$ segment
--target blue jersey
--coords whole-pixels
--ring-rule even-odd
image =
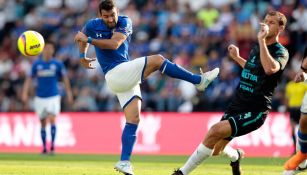
[[[36,96],[41,97],[49,97],[57,95],[59,95],[58,81],[62,78],[63,75],[66,75],[66,70],[63,64],[59,61],[55,59],[54,58],[48,61],[44,61],[41,57],[40,59],[36,60],[33,64],[31,72],[31,77],[37,79],[36,94]]]
[[[113,29],[108,28],[105,24],[103,20],[99,18],[89,20],[85,25],[83,29],[83,31],[86,35],[95,39],[111,39],[112,36],[114,32],[118,32],[122,33],[127,36],[127,38],[123,43],[117,50],[105,49],[99,49],[101,48],[95,46],[96,55],[99,63],[102,69],[105,74],[110,70],[119,64],[123,62],[126,62],[130,60],[129,58],[128,51],[129,43],[131,38],[132,30],[132,24],[131,19],[126,16],[119,16],[118,21],[115,28]]]

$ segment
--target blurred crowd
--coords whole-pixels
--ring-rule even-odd
[[[196,73],[202,68],[204,72],[219,66],[221,71],[219,78],[203,92],[197,92],[193,85],[180,80],[168,78],[157,72],[142,84],[143,110],[148,111],[177,111],[181,112],[200,111],[222,111],[227,107],[234,94],[238,82],[241,69],[228,57],[227,47],[230,43],[238,46],[242,57],[247,58],[250,51],[257,42],[256,37],[260,22],[268,10],[277,10],[285,14],[288,20],[287,30],[279,38],[281,43],[289,49],[290,59],[283,76],[280,86],[276,89],[273,101],[273,110],[282,112],[285,108],[284,97],[285,86],[300,69],[300,64],[303,50],[307,40],[307,0],[268,0],[264,1],[252,0],[156,0],[116,0],[117,4],[120,10],[120,14],[129,16],[133,23],[133,34],[129,50],[131,59],[158,53],[178,64]],[[33,107],[33,98],[26,105],[21,102],[21,94],[23,83],[31,68],[31,64],[36,58],[26,58],[17,51],[17,37],[26,30],[35,30],[41,33],[46,39],[54,41],[57,45],[56,58],[64,62],[71,82],[75,103],[71,106],[66,105],[65,92],[61,84],[62,100],[62,111],[116,111],[121,110],[116,98],[107,87],[104,80],[104,76],[99,66],[94,70],[86,70],[79,65],[79,51],[73,40],[74,35],[79,31],[88,19],[97,17],[98,0],[0,0],[0,111],[4,112],[11,111],[31,111]],[[95,57],[94,48],[90,47],[87,57]],[[33,87],[31,93],[32,98],[34,94]]]

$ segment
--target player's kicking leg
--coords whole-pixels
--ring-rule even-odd
[[[159,69],[161,73],[170,76],[170,77],[179,79],[187,81],[195,85],[198,90],[200,91],[204,91],[207,86],[218,76],[219,72],[219,68],[216,68],[210,71],[203,73],[201,70],[201,74],[194,74],[180,66],[176,64],[171,62],[167,59],[166,59],[161,55],[153,55],[147,57],[147,63],[146,68],[144,74],[144,78],[146,78],[153,72]]]

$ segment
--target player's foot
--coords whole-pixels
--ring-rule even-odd
[[[50,153],[48,154],[53,155],[55,154],[55,150],[53,146],[51,146],[50,149]]]
[[[41,153],[42,155],[46,155],[47,153],[47,149],[43,149]]]
[[[237,151],[239,155],[239,157],[237,161],[233,162],[230,163],[230,165],[232,168],[232,174],[235,175],[241,175],[241,171],[240,164],[241,159],[243,158],[245,153],[244,152],[243,150],[239,149],[237,149]]]
[[[183,175],[182,171],[179,169],[178,169],[174,171],[172,175]]]
[[[118,161],[115,165],[114,169],[126,175],[134,175],[133,170],[133,168],[130,162],[131,161]]]
[[[207,86],[218,76],[219,72],[219,68],[216,68],[212,70],[204,73],[201,70],[201,81],[200,83],[196,85],[196,88],[200,91],[204,91]]]
[[[298,151],[295,155],[290,158],[284,165],[284,168],[287,172],[287,170],[297,170],[295,169],[300,166],[298,165],[303,162],[306,158],[307,160],[307,154],[305,154],[300,151]]]
[[[307,170],[307,164],[305,167],[301,168],[302,167],[297,167],[296,170],[285,170],[283,173],[283,175],[295,175],[299,173],[306,172]]]

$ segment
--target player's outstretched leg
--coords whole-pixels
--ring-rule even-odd
[[[148,62],[148,72],[145,72],[145,76],[150,72],[154,70],[158,67],[161,73],[170,76],[170,77],[179,79],[187,81],[195,85],[196,87],[199,91],[204,91],[207,86],[218,76],[219,72],[219,68],[216,68],[210,71],[203,73],[201,70],[201,74],[194,74],[191,72],[176,64],[171,62],[167,59],[160,55],[156,55],[154,56],[150,56]]]
[[[233,162],[232,160],[230,164],[230,165],[232,168],[232,174],[235,175],[241,175],[241,171],[240,164],[241,159],[244,158],[244,154],[245,154],[243,150],[239,149],[237,149],[237,151],[238,155],[239,155],[237,160]]]

